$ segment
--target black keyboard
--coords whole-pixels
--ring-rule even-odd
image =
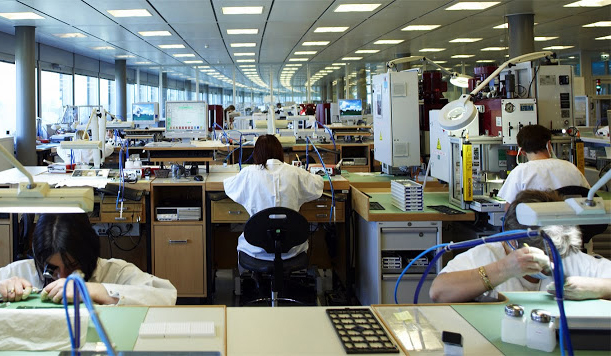
[[[385,209],[380,203],[376,202],[370,202],[369,205],[369,210],[385,210]]]
[[[450,215],[465,214],[465,212],[456,209],[443,205],[428,205],[427,207],[429,208],[437,211],[444,214]]]

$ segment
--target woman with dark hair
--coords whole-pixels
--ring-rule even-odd
[[[86,214],[44,214],[39,217],[33,236],[32,247],[34,258],[15,262],[0,269],[0,293],[5,301],[18,301],[28,297],[33,287],[42,289],[41,298],[51,300],[56,303],[62,303],[65,280],[72,272],[79,270],[83,273],[89,294],[94,302],[100,304],[141,305],[175,305],[177,292],[170,282],[141,271],[137,266],[119,259],[100,259],[100,246],[99,239],[92,227]],[[71,283],[66,291],[70,302],[73,294]]]
[[[447,303],[498,298],[498,292],[509,291],[543,291],[554,292],[553,278],[549,272],[550,261],[544,251],[546,247],[541,236],[505,242],[486,243],[472,248],[458,255],[443,268],[433,282],[430,291],[430,296],[434,301]],[[554,225],[541,228],[552,240],[562,259],[565,278],[564,292],[567,299],[581,300],[586,299],[611,299],[611,261],[604,258],[596,258],[581,252],[581,231],[575,226]],[[518,194],[506,213],[504,225],[505,231],[527,229],[537,229],[538,227],[521,225],[516,218],[516,206],[521,203],[550,202],[563,201],[562,197],[555,191],[525,190]]]
[[[321,177],[311,174],[300,168],[284,163],[284,155],[282,147],[278,139],[272,135],[258,136],[253,153],[254,165],[244,168],[236,175],[224,180],[224,188],[227,196],[243,206],[251,216],[260,211],[272,207],[285,207],[298,211],[303,203],[319,198],[322,194],[324,184]],[[258,259],[269,260],[274,260],[274,254],[267,254],[264,249],[248,244],[242,234],[238,240],[238,250]],[[294,247],[288,253],[281,255],[284,260],[308,250],[307,240],[304,244]]]

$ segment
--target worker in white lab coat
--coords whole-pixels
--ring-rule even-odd
[[[94,303],[100,304],[133,305],[172,305],[176,304],[177,290],[168,280],[158,278],[142,271],[136,266],[123,260],[99,258],[100,250],[99,238],[93,229],[86,214],[43,214],[38,220],[33,236],[32,249],[34,258],[14,262],[5,267],[0,268],[0,294],[4,301],[18,302],[23,299],[27,299],[33,288],[42,289],[41,298],[57,303],[62,303],[65,280],[72,272],[79,270],[83,273],[88,292]],[[73,288],[70,283],[66,291],[68,301],[72,302]]]
[[[224,188],[227,195],[233,200],[243,206],[251,216],[260,211],[272,207],[285,207],[297,211],[306,202],[319,198],[322,194],[324,185],[322,177],[311,174],[301,168],[284,163],[284,155],[282,147],[278,139],[272,135],[264,135],[257,138],[253,154],[254,165],[244,168],[236,175],[224,180]],[[251,245],[247,242],[242,234],[239,238],[237,250],[245,253],[255,258],[270,261],[274,259],[274,254],[265,252],[262,248]],[[300,245],[291,248],[288,253],[281,255],[284,260],[308,250],[308,241]]]

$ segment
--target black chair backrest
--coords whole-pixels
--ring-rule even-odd
[[[275,243],[273,239],[269,237],[268,230],[280,230],[283,236],[282,245],[282,253],[286,253],[293,247],[304,243],[308,239],[309,233],[309,224],[306,218],[298,212],[288,208],[280,207],[272,207],[258,212],[251,217],[247,222],[244,228],[244,237],[249,244],[262,248],[269,253],[275,253]]]
[[[600,224],[596,225],[580,225],[578,226],[582,233],[582,240],[584,244],[589,242],[593,237],[606,231],[608,224]],[[582,186],[567,186],[556,189],[556,191],[565,197],[565,199],[573,197],[587,197],[589,190],[590,189]],[[596,193],[595,196],[599,196]]]

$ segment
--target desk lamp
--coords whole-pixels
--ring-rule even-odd
[[[19,183],[18,188],[0,189],[0,212],[5,213],[73,213],[88,212],[93,210],[93,188],[50,189],[48,183],[44,182],[34,182],[33,177],[17,159],[5,148],[0,145],[0,154],[6,158],[10,163],[28,178],[28,182]]]
[[[84,131],[83,139],[76,139],[73,141],[63,141],[59,144],[61,149],[94,149],[94,167],[99,169],[104,157],[104,152],[103,154],[106,129],[106,110],[98,116],[97,109],[94,108],[91,114]],[[92,130],[92,135],[95,140],[90,140],[88,131],[91,124]]]
[[[386,65],[389,71],[393,68],[396,68],[396,64],[413,62],[418,61],[430,64],[438,69],[442,72],[451,76],[450,81],[453,85],[463,88],[467,88],[469,79],[473,79],[472,77],[462,74],[456,72],[452,72],[444,68],[428,58],[423,56],[411,56],[409,57],[404,57],[389,61]]]
[[[547,51],[540,51],[526,54],[510,59],[502,64],[489,76],[474,89],[471,93],[462,95],[457,99],[447,104],[441,109],[439,121],[441,127],[447,130],[455,130],[460,129],[468,125],[471,121],[477,117],[477,111],[471,99],[475,95],[480,91],[505,68],[509,66],[524,62],[531,61],[541,58],[553,56],[553,52]]]

